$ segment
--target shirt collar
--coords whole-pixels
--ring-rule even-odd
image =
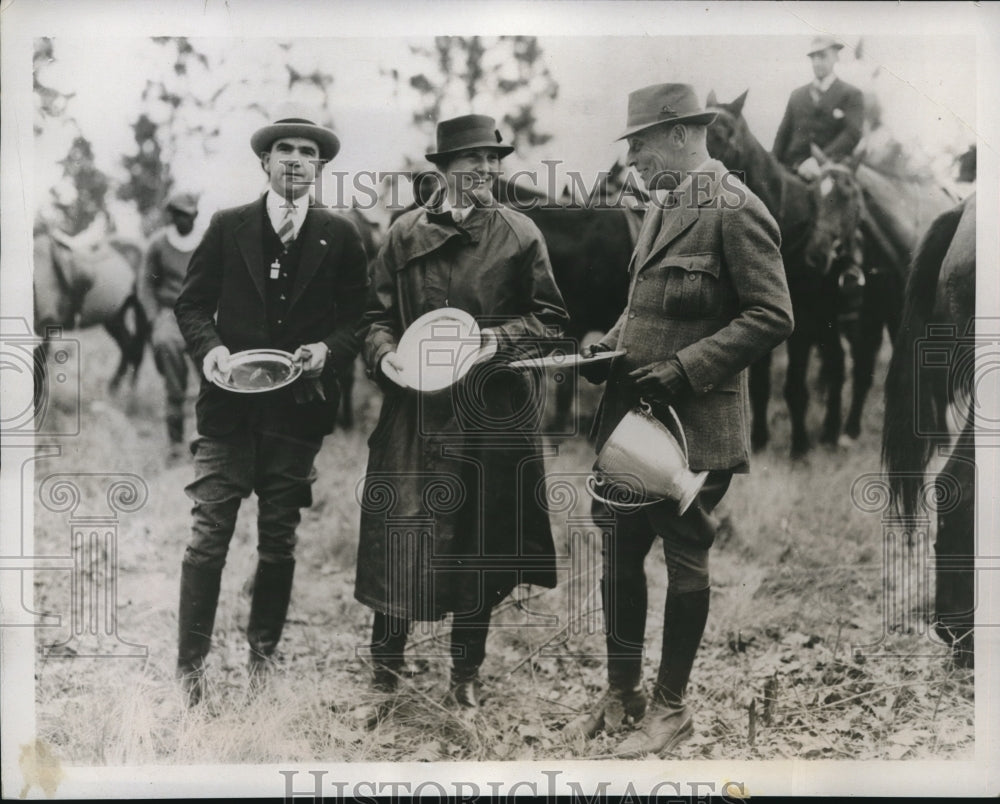
[[[832,85],[837,77],[835,73],[831,72],[823,79],[815,79],[813,82],[813,86],[821,92],[826,93]]]
[[[296,199],[290,201],[270,188],[266,197],[266,206],[268,215],[273,228],[277,233],[283,221],[289,204],[293,207],[292,217],[295,235],[297,236],[304,221],[309,208],[311,197],[311,193],[306,193]]]
[[[467,207],[462,209],[454,208],[450,203],[447,193],[442,193],[442,199],[437,211],[443,214],[450,214],[456,223],[462,223],[471,211],[471,207]]]

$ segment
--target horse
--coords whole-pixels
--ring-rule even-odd
[[[885,383],[885,414],[882,444],[882,461],[897,511],[912,517],[920,506],[925,472],[936,453],[949,455],[938,477],[947,478],[958,496],[938,511],[935,549],[937,564],[935,606],[937,634],[950,646],[957,665],[971,667],[973,663],[975,516],[974,386],[975,382],[976,203],[975,194],[934,220],[917,246],[906,287],[901,323]],[[960,431],[954,446],[952,431]]]
[[[540,230],[545,240],[554,277],[565,302],[569,319],[563,335],[578,346],[586,334],[593,331],[607,332],[614,324],[626,305],[628,289],[628,266],[642,214],[610,202],[598,183],[590,197],[583,204],[567,199],[558,203],[540,191],[499,177],[494,186],[494,196],[503,204],[525,214]],[[556,386],[555,412],[550,428],[556,433],[567,432],[575,384],[565,380]],[[416,202],[406,210],[428,203],[429,195],[440,185],[437,181],[421,181],[423,174],[416,174],[413,181]],[[402,213],[394,213],[393,221]]]
[[[522,212],[534,222],[544,237],[556,283],[563,297],[569,317],[563,335],[578,347],[585,335],[593,331],[606,332],[612,328],[626,305],[628,290],[628,267],[638,230],[637,213],[609,203],[597,189],[584,203],[555,203],[541,192],[510,183],[501,177],[495,185],[496,195],[502,203]],[[568,425],[575,383],[561,382],[556,387],[556,411],[551,425],[554,432],[564,432]]]
[[[369,219],[355,202],[348,209],[339,213],[353,224],[361,237],[363,246],[369,266],[377,255],[382,241],[381,227],[377,222]],[[350,371],[346,371],[339,379],[341,397],[338,412],[338,423],[344,430],[352,430],[354,423],[353,392],[355,384],[356,364],[360,361],[359,357]]]
[[[842,272],[852,265],[856,254],[853,237],[840,236],[838,251],[833,260],[825,232],[815,226],[818,212],[828,210],[831,202],[857,196],[850,184],[850,172],[828,164],[820,180],[809,185],[782,165],[751,133],[742,114],[747,91],[729,104],[719,103],[712,92],[706,106],[718,116],[708,127],[708,151],[729,169],[742,173],[745,185],[759,197],[777,221],[781,234],[781,248],[796,327],[787,342],[788,362],[784,391],[792,426],[791,453],[794,459],[805,456],[811,446],[804,422],[808,403],[807,374],[811,346],[818,345],[824,367],[823,374],[827,390],[827,408],[823,423],[821,443],[838,444],[841,426],[841,393],[844,380],[844,355],[839,326]],[[769,440],[767,410],[770,393],[771,353],[751,365],[749,387],[753,413],[751,440],[754,450],[761,450]],[[866,379],[857,377],[868,363],[855,360],[855,385],[861,389]],[[824,187],[841,188],[842,192],[825,196]],[[860,408],[851,417],[852,427],[860,421]]]
[[[35,351],[35,399],[37,408],[44,396],[48,339],[56,331],[103,325],[118,346],[120,354],[118,366],[108,382],[109,390],[115,394],[126,374],[131,373],[131,385],[134,389],[152,327],[136,295],[137,270],[141,252],[139,247],[122,240],[104,240],[84,248],[74,245],[68,237],[39,219],[34,226],[33,247],[34,331],[42,340]]]

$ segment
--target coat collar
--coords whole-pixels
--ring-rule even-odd
[[[437,250],[453,238],[463,238],[466,242],[474,244],[481,241],[491,218],[500,205],[497,201],[473,207],[460,224],[455,223],[450,213],[442,210],[436,196],[426,208],[420,210],[409,233],[410,241],[407,245],[405,261],[396,261],[396,271],[401,270],[409,263]]]

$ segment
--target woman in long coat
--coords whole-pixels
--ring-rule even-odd
[[[393,225],[373,266],[369,307],[361,334],[369,373],[385,391],[380,418],[369,440],[370,455],[363,495],[355,597],[375,611],[372,638],[375,690],[394,691],[411,621],[435,621],[453,612],[451,693],[460,706],[477,707],[477,672],[484,658],[491,609],[520,583],[556,586],[554,547],[545,504],[544,466],[539,431],[543,387],[539,378],[506,366],[511,360],[548,353],[568,317],[555,283],[541,233],[526,216],[497,204],[491,193],[501,158],[510,152],[489,116],[469,115],[438,124],[436,152],[427,155],[440,172],[441,186],[429,204],[404,213]],[[402,334],[420,315],[445,307],[458,308],[474,316],[486,345],[498,347],[494,357],[477,363],[460,381],[438,392],[417,392],[398,377],[406,367],[395,349]]]

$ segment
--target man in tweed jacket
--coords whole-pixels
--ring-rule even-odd
[[[593,430],[598,452],[624,415],[642,399],[652,403],[655,416],[668,421],[667,405],[674,408],[685,430],[692,471],[709,471],[705,485],[687,512],[678,516],[676,503],[667,501],[630,513],[615,511],[614,525],[604,543],[602,590],[608,654],[608,691],[595,708],[567,726],[590,736],[602,727],[612,732],[631,722],[641,725],[619,748],[622,756],[639,756],[668,749],[692,732],[692,720],[683,696],[707,618],[709,602],[708,552],[715,535],[716,522],[710,513],[728,488],[733,473],[749,471],[749,405],[746,368],[790,335],[794,322],[780,253],[778,226],[761,201],[719,162],[708,157],[705,128],[715,116],[700,109],[691,86],[664,83],[639,90],[629,96],[628,158],[652,194],[629,269],[631,282],[628,303],[617,323],[591,350],[624,349],[628,354],[613,361]],[[640,675],[647,602],[643,562],[656,537],[661,537],[668,573],[661,662],[649,713]]]

